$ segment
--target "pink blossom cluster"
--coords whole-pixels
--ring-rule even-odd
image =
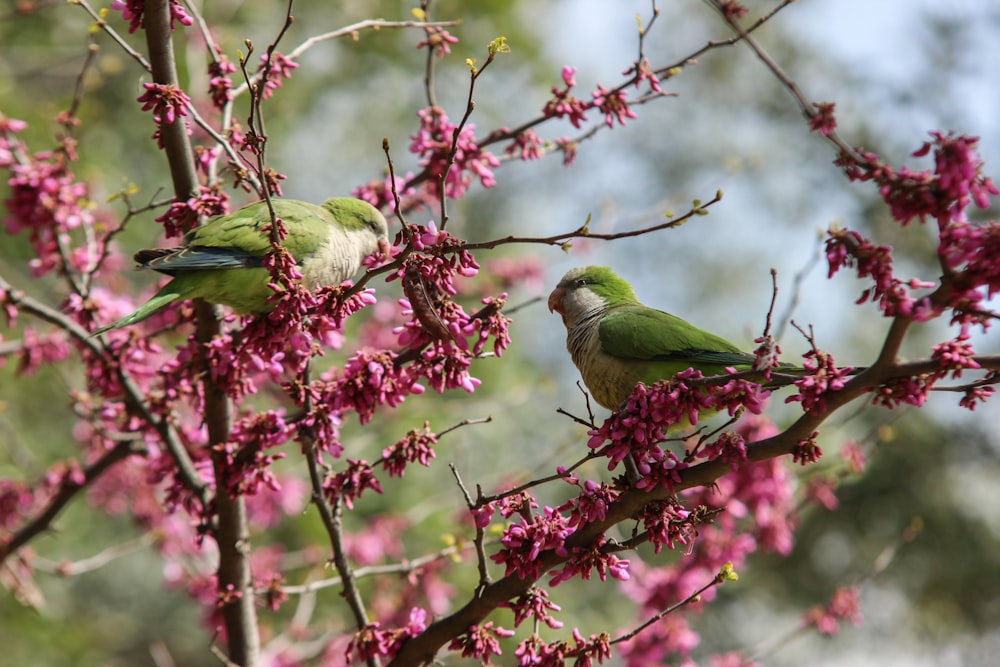
[[[458,43],[460,40],[443,27],[439,26],[434,26],[425,29],[426,37],[415,46],[419,49],[426,46],[437,58],[442,58],[446,55],[451,54],[450,44]]]
[[[410,612],[409,621],[405,626],[397,629],[382,629],[379,622],[372,623],[359,630],[351,640],[347,648],[345,657],[349,665],[356,660],[362,662],[377,658],[383,658],[392,659],[406,640],[423,632],[428,624],[426,611],[419,608],[413,608]]]
[[[545,117],[567,118],[574,127],[579,129],[586,120],[586,112],[593,104],[584,102],[571,94],[571,89],[576,86],[575,77],[576,69],[565,65],[562,70],[562,77],[565,88],[559,89],[556,85],[552,87],[553,98],[547,102],[542,111]]]
[[[208,64],[209,84],[209,91],[213,106],[221,110],[230,101],[233,84],[230,75],[238,70],[236,65],[223,54],[219,54],[217,58]]]
[[[785,403],[797,402],[802,404],[803,411],[812,414],[820,414],[826,411],[826,397],[831,393],[841,390],[847,382],[853,369],[849,367],[838,367],[832,355],[820,350],[812,349],[804,355],[803,367],[810,373],[793,382],[800,392],[786,398]]]
[[[629,577],[628,569],[630,561],[618,557],[613,551],[614,544],[608,541],[604,536],[585,547],[575,547],[569,551],[569,557],[563,566],[552,571],[549,585],[553,587],[563,582],[579,577],[585,580],[590,580],[592,572],[596,572],[602,582],[607,580],[608,575],[620,581],[627,581]]]
[[[817,606],[810,609],[803,617],[803,625],[815,627],[821,634],[831,636],[838,634],[841,621],[849,621],[856,626],[861,625],[862,617],[860,610],[860,596],[856,588],[850,587],[848,588],[838,588],[832,596],[828,604],[824,607]]]
[[[167,238],[180,236],[197,226],[201,220],[229,213],[229,195],[222,190],[206,186],[199,186],[199,194],[182,201],[173,201],[165,212],[155,219],[164,225],[164,233]]]
[[[552,87],[553,96],[545,105],[542,111],[545,118],[567,118],[574,127],[579,129],[586,120],[586,111],[595,108],[604,115],[605,124],[609,127],[613,127],[616,121],[624,127],[627,120],[638,117],[630,107],[624,85],[611,89],[599,84],[591,96],[592,102],[583,102],[571,93],[576,84],[574,68],[566,66],[562,69],[563,88]],[[649,69],[640,66],[626,71],[626,75],[636,71],[635,84],[643,80],[649,80],[651,89],[660,92],[658,80]]]
[[[284,458],[285,453],[270,451],[290,440],[294,432],[294,426],[287,423],[281,413],[271,410],[258,413],[248,413],[234,424],[227,442],[215,447],[216,451],[223,454],[223,458],[216,457],[216,470],[223,469],[226,478],[215,480],[216,485],[221,485],[234,495],[257,495],[263,485],[274,491],[280,491],[280,486],[272,470],[274,461]]]
[[[178,119],[184,124],[187,134],[192,134],[192,130],[184,119],[189,113],[188,108],[191,104],[191,99],[184,91],[172,84],[143,83],[143,87],[147,90],[136,100],[143,103],[142,111],[152,111],[154,120],[159,126],[152,136],[157,140],[158,147],[163,148],[162,125],[174,124]]]
[[[933,150],[935,164],[933,170],[916,171],[904,166],[897,170],[885,164],[874,153],[860,152],[860,162],[848,155],[842,155],[837,161],[851,180],[873,181],[878,185],[881,196],[889,206],[894,218],[904,225],[917,218],[923,221],[929,216],[944,224],[951,219],[958,219],[972,202],[981,208],[988,208],[990,196],[1000,193],[993,181],[982,174],[982,161],[975,149],[979,138],[931,131],[933,139],[913,153],[913,157],[923,157]]]
[[[483,624],[470,626],[466,633],[451,640],[448,645],[448,650],[461,651],[461,656],[474,658],[488,664],[492,656],[502,654],[498,640],[514,636],[514,632],[497,625],[492,620]]]
[[[754,661],[737,651],[733,651],[725,653],[709,656],[708,661],[708,667],[762,667],[761,663]]]
[[[122,18],[129,21],[129,34],[134,33],[141,28],[145,28],[144,16],[145,0],[113,0],[110,6],[113,10],[122,12]],[[187,12],[179,0],[169,0],[170,22],[171,30],[175,29],[175,21],[187,27],[193,25],[193,20]]]
[[[325,374],[323,378],[313,383],[312,392],[316,394],[317,418],[330,411],[338,415],[350,412],[356,413],[361,424],[369,423],[379,406],[396,407],[410,395],[423,393],[424,387],[418,382],[419,374],[410,366],[398,367],[395,363],[396,354],[386,351],[361,350],[348,360],[342,370]]]
[[[609,459],[609,470],[613,468],[628,456],[632,457],[642,478],[638,483],[640,488],[655,488],[661,484],[669,488],[680,479],[678,473],[689,465],[679,460],[674,453],[659,446],[666,438],[666,433],[669,428],[686,422],[696,426],[700,414],[725,410],[732,416],[742,407],[753,414],[760,414],[769,392],[758,384],[739,378],[732,378],[720,384],[697,383],[704,377],[699,371],[689,369],[677,374],[674,380],[661,381],[649,386],[639,383],[623,408],[615,412],[597,429],[591,431],[588,446]],[[711,451],[721,457],[725,452],[730,462],[729,449],[720,444]]]
[[[577,497],[569,500],[559,507],[560,511],[569,512],[569,525],[574,528],[579,528],[589,523],[605,520],[608,507],[618,499],[621,493],[619,489],[606,483],[599,483],[592,480],[586,480],[581,483],[577,475],[569,475],[563,479],[568,483],[578,487],[580,491]]]
[[[793,458],[793,462],[799,463],[803,466],[817,461],[821,458],[823,453],[817,442],[818,431],[814,431],[808,437],[803,439],[798,442],[792,452]]]
[[[573,667],[591,667],[595,664],[602,664],[611,657],[611,637],[606,633],[593,634],[585,639],[578,629],[574,628],[572,633],[573,643],[564,640],[547,643],[543,641],[539,635],[533,634],[519,644],[515,652],[519,667],[564,667],[572,660]]]
[[[32,374],[36,373],[44,366],[58,363],[70,357],[72,349],[63,333],[56,331],[48,332],[43,334],[33,327],[27,326],[23,329],[21,338],[22,348],[17,356],[17,364],[16,373],[20,375]]]
[[[536,160],[541,158],[544,146],[544,142],[532,129],[527,129],[518,133],[504,150],[505,155],[516,157],[521,160]],[[507,132],[506,128],[502,128],[499,132]]]
[[[978,323],[986,329],[991,318],[985,317],[980,303],[984,297],[981,288],[986,287],[986,297],[991,297],[1000,292],[1000,268],[994,258],[1000,250],[1000,223],[994,222],[976,224],[964,219],[954,219],[941,226],[938,254],[946,270],[962,277],[951,283],[949,302],[953,304],[956,315],[952,321],[962,323]]]
[[[299,67],[298,63],[283,54],[275,51],[270,54],[262,54],[261,63],[258,68],[258,75],[266,70],[267,76],[261,94],[261,99],[268,100],[283,84],[283,79],[291,79],[293,70]]]
[[[735,0],[718,0],[715,4],[718,9],[728,21],[734,21],[743,18],[749,12],[748,8]]]
[[[380,494],[384,492],[375,475],[372,465],[365,460],[348,458],[346,468],[338,472],[329,474],[323,483],[324,494],[330,502],[343,501],[348,509],[354,509],[354,501],[360,498],[367,489]]]
[[[608,127],[613,127],[616,120],[623,127],[628,119],[633,119],[638,116],[629,106],[625,89],[616,89],[610,90],[598,83],[597,90],[592,93],[594,106],[605,116],[605,122]]]
[[[384,210],[396,211],[396,203],[393,194],[393,185],[396,184],[396,193],[399,197],[401,202],[400,208],[405,211],[419,206],[432,207],[436,205],[437,201],[428,190],[423,188],[419,190],[415,187],[409,184],[413,182],[414,176],[412,172],[408,172],[404,175],[398,176],[394,179],[392,175],[387,175],[383,178],[372,180],[352,190],[351,195],[368,202],[377,208]]]
[[[543,588],[533,586],[515,600],[501,602],[498,606],[504,608],[510,608],[514,614],[514,627],[518,627],[526,620],[530,619],[535,622],[544,624],[553,629],[559,629],[563,627],[563,623],[552,616],[552,612],[560,612],[562,607],[550,601],[548,591]]]
[[[737,470],[716,480],[715,486],[691,489],[678,498],[647,505],[643,517],[643,527],[662,536],[654,544],[674,548],[675,541],[686,545],[685,555],[666,567],[636,559],[631,562],[631,578],[621,589],[639,604],[638,616],[640,620],[668,608],[702,588],[728,563],[738,569],[744,567],[750,555],[758,551],[769,551],[785,554],[791,551],[796,520],[793,478],[779,459],[743,465]],[[698,644],[699,637],[690,626],[687,614],[674,613],[667,616],[621,647],[627,665],[639,666],[686,659]],[[737,433],[749,443],[777,434],[777,429],[768,419],[755,416],[740,422]],[[715,588],[710,588],[687,610],[698,611],[703,603],[715,598]]]
[[[856,231],[835,229],[830,231],[826,243],[826,255],[829,267],[828,277],[832,277],[842,267],[856,267],[858,278],[872,278],[874,284],[863,292],[856,303],[863,303],[867,301],[878,302],[879,307],[888,317],[903,316],[912,317],[919,321],[925,321],[938,315],[940,311],[927,296],[917,298],[912,295],[912,290],[929,288],[935,285],[915,278],[905,281],[896,277],[893,270],[891,248],[887,246],[876,246]]]
[[[63,138],[63,148],[57,151],[45,151],[32,154],[16,136],[28,126],[22,121],[0,115],[0,167],[10,172],[7,182],[9,194],[4,203],[7,213],[3,221],[8,233],[13,235],[25,232],[36,256],[29,262],[33,276],[38,277],[54,272],[64,275],[91,270],[96,258],[103,252],[103,245],[75,250],[68,248],[70,231],[94,224],[95,219],[88,201],[89,191],[86,184],[77,180],[69,165],[73,154],[68,148],[69,138]]]
[[[430,460],[436,457],[434,447],[437,443],[437,435],[430,430],[429,423],[425,421],[423,430],[412,429],[401,439],[382,451],[381,462],[384,470],[392,477],[403,477],[407,464],[416,462],[426,467],[430,465]]]
[[[419,354],[411,369],[426,378],[430,387],[439,392],[459,387],[471,392],[480,382],[467,372],[473,359],[481,355],[489,340],[493,339],[492,352],[499,357],[510,343],[508,330],[509,320],[501,312],[507,294],[482,299],[483,306],[475,313],[469,314],[452,298],[459,292],[454,280],[459,276],[470,277],[478,273],[479,265],[468,251],[460,248],[461,242],[433,224],[426,226],[411,226],[409,243],[414,251],[389,279],[402,281],[405,297],[399,301],[406,322],[395,330],[400,345]]]
[[[410,151],[420,157],[420,163],[430,178],[425,188],[436,197],[440,196],[440,181],[444,178],[444,193],[447,197],[455,199],[463,197],[475,178],[486,188],[493,187],[496,183],[492,170],[500,165],[499,159],[478,145],[474,132],[474,125],[468,124],[461,127],[450,122],[445,112],[440,107],[428,107],[417,112],[421,121],[419,130],[411,138]]]
[[[65,486],[75,487],[83,484],[84,474],[77,461],[72,460],[52,464],[41,479],[32,483],[23,480],[11,479],[0,479],[0,528],[8,534],[21,527],[22,523],[29,520]],[[6,536],[0,542],[1,547],[6,540]]]
[[[500,499],[477,505],[471,512],[476,526],[483,529],[489,525],[494,515],[498,510],[505,519],[517,514],[529,521],[532,515],[531,510],[539,507],[535,498],[526,492],[511,494],[504,494]]]
[[[837,124],[835,113],[836,103],[814,103],[814,112],[809,120],[810,128],[823,136],[828,136],[835,131]]]
[[[542,573],[542,564],[539,559],[543,552],[552,551],[561,556],[569,556],[565,546],[565,541],[574,531],[567,518],[558,509],[546,506],[540,512],[528,516],[522,515],[519,522],[513,523],[505,529],[500,541],[502,548],[490,556],[491,560],[505,566],[505,576],[515,575],[523,579],[537,579]]]
[[[665,94],[660,85],[660,81],[648,59],[644,57],[622,72],[626,76],[633,76],[634,85],[638,89],[645,81],[651,93],[660,94]]]

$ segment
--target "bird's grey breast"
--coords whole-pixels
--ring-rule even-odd
[[[568,331],[567,340],[567,347],[574,362],[577,367],[590,394],[600,405],[612,410],[617,409],[633,390],[638,380],[643,364],[613,356],[605,351],[600,341],[600,323],[605,313],[601,311],[596,311],[579,320],[578,324]]]
[[[352,277],[360,268],[363,257],[355,247],[350,237],[339,228],[331,227],[331,231],[326,240],[308,257],[302,263],[302,283],[309,290],[326,286],[335,286]]]

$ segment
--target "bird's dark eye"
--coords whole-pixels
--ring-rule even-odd
[[[577,279],[574,283],[575,287],[582,287],[587,285],[588,284],[588,280],[584,278],[579,278],[581,279]]]

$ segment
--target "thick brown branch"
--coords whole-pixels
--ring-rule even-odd
[[[208,445],[213,451],[213,463],[216,482],[215,508],[217,519],[214,535],[219,548],[218,589],[225,624],[230,661],[245,667],[256,666],[260,660],[260,645],[249,560],[249,532],[243,497],[228,493],[225,487],[226,471],[225,453],[214,449],[228,440],[232,423],[230,402],[223,388],[211,382],[210,361],[203,356],[202,363],[205,368],[203,387],[205,410],[204,419],[208,434]],[[175,64],[170,26],[170,9],[168,0],[149,0],[145,5],[144,16],[149,57],[154,81],[159,84],[180,87]],[[197,193],[198,185],[192,149],[182,117],[178,117],[174,123],[160,123],[161,138],[170,167],[175,198],[185,200]],[[204,348],[221,330],[215,306],[199,301],[196,304],[197,322],[197,339]]]
[[[778,435],[749,444],[747,448],[749,462],[755,462],[790,454],[827,419],[838,410],[888,379],[931,372],[941,369],[935,360],[922,361],[869,369],[854,377],[841,391],[828,394],[826,398],[827,408],[823,413],[803,415],[790,427]],[[417,665],[431,662],[441,646],[462,633],[471,625],[479,623],[501,602],[519,596],[537,581],[510,575],[484,587],[461,609],[429,626],[425,632],[409,641],[389,666]],[[722,461],[711,461],[680,471],[681,480],[672,490],[663,488],[648,493],[642,490],[629,490],[608,507],[605,519],[585,525],[566,541],[566,550],[571,554],[575,548],[587,549],[611,527],[634,516],[649,502],[666,499],[676,492],[695,487],[710,485],[731,470],[730,464]],[[565,562],[568,558],[549,551],[539,558],[542,574]],[[1000,355],[976,357],[983,369],[1000,368]]]

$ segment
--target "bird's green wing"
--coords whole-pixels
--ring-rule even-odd
[[[194,230],[185,239],[186,246],[222,248],[258,257],[265,255],[270,249],[270,236],[265,230],[272,222],[265,202],[259,201],[244,207],[228,215],[217,218]],[[319,236],[332,217],[328,211],[310,203],[296,200],[274,199],[272,203],[276,213],[286,224],[288,235],[283,242],[294,255],[296,246],[302,245],[304,235],[308,241]]]
[[[603,317],[599,326],[599,338],[603,352],[620,358],[639,361],[672,361],[687,364],[691,367],[712,366],[722,368],[729,366],[739,367],[753,364],[754,358],[723,338],[698,328],[673,315],[641,305],[618,308]]]
[[[246,206],[230,214],[213,219],[187,234],[184,239],[184,247],[178,249],[142,251],[136,255],[136,261],[145,266],[170,275],[189,270],[260,267],[264,256],[271,250],[269,231],[265,230],[272,222],[265,202],[261,201]],[[332,216],[329,212],[319,206],[295,200],[274,199],[272,203],[277,216],[285,221],[288,234],[282,243],[296,259],[300,260],[318,245]]]

